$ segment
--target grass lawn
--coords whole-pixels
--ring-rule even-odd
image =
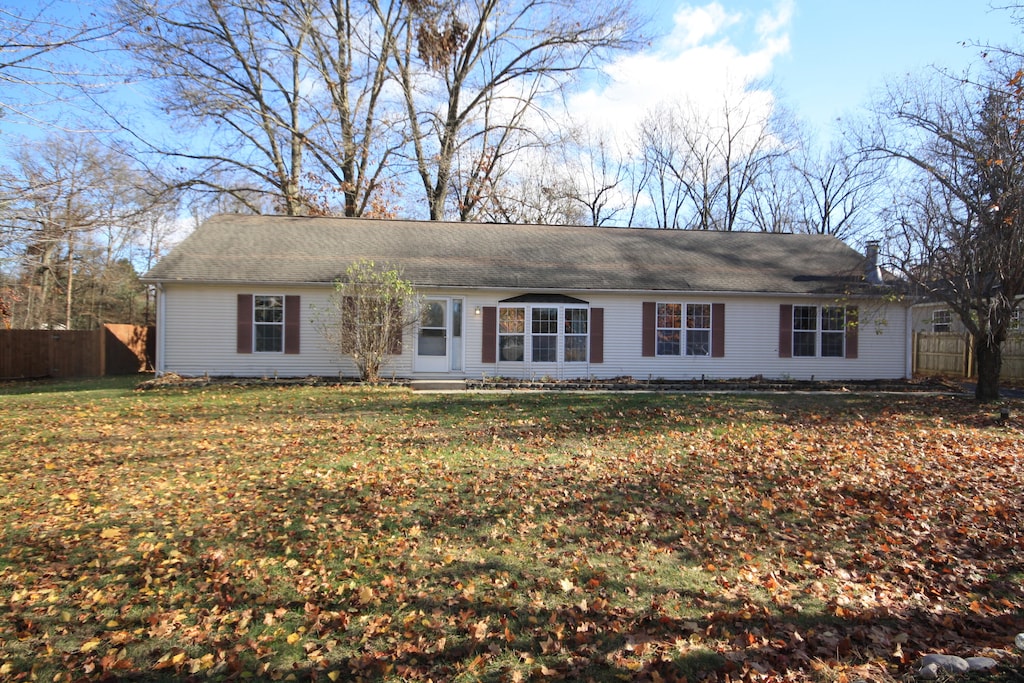
[[[1024,402],[1008,402],[1014,414],[1004,425],[995,419],[997,409],[954,397],[897,395],[415,394],[404,390],[293,386],[177,388],[138,392],[125,379],[90,382],[0,386],[0,676],[6,680],[488,680],[701,680],[890,681],[907,677],[923,653],[942,652],[967,657],[1013,647],[1013,635],[1024,630]],[[986,680],[1017,680],[1022,652],[1001,654],[999,670]]]

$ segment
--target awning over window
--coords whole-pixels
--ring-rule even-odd
[[[568,304],[578,304],[589,305],[589,302],[576,298],[565,295],[553,294],[534,293],[532,294],[525,294],[499,301],[499,303],[545,303]]]

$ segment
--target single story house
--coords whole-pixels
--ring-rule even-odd
[[[913,305],[912,331],[917,333],[954,334],[964,336],[968,335],[967,330],[957,313],[946,303],[934,300],[925,300]],[[1024,300],[1022,300],[1012,313],[1008,331],[1008,337],[1024,334]]]
[[[753,377],[803,379],[891,379],[911,376],[910,309],[888,295],[890,283],[873,262],[877,249],[865,256],[831,236],[811,235],[437,222],[346,218],[219,215],[203,223],[142,278],[157,289],[157,372],[192,376],[355,376],[355,368],[318,334],[314,313],[327,307],[334,283],[352,262],[365,259],[397,265],[425,300],[420,325],[396,352],[382,376],[415,379],[506,377],[532,379],[547,378],[728,379]]]

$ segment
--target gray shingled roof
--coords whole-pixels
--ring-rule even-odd
[[[401,265],[405,277],[417,286],[510,288],[522,290],[643,290],[796,293],[834,292],[862,280],[865,258],[839,240],[828,236],[613,228],[574,227],[337,218],[222,215],[207,220],[143,277],[147,282],[272,283],[332,283],[351,263],[361,258]]]

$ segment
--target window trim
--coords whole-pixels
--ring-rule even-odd
[[[578,305],[567,305],[562,308],[560,326],[560,349],[562,356],[562,362],[569,364],[587,363],[590,359],[591,353],[591,312],[589,308]],[[569,340],[581,344],[581,349],[584,356],[582,360],[569,360]],[[570,319],[569,312],[571,311],[584,313],[582,319]],[[575,331],[573,326],[582,324],[583,332]]]
[[[497,344],[496,357],[497,362],[524,362],[526,357],[526,332],[527,306],[518,306],[498,305],[496,319],[496,340]],[[519,358],[510,359],[502,357],[504,339],[516,339],[520,340],[521,353]],[[521,329],[508,331],[503,331],[502,326],[505,321],[502,314],[506,311],[521,311],[523,315],[519,319],[510,321],[521,323]]]
[[[254,354],[283,354],[285,347],[285,333],[286,303],[285,296],[281,294],[254,294],[252,310],[252,349]],[[260,304],[260,299],[277,299],[277,305],[280,309],[280,320],[272,321],[258,320],[259,313],[267,308],[261,309]],[[270,350],[260,348],[260,328],[274,328],[278,329],[277,338],[277,348]]]
[[[684,341],[685,355],[689,357],[712,357],[712,348],[713,326],[712,321],[714,314],[712,304],[699,302],[689,302],[685,304],[684,313],[684,320],[686,328],[686,333]],[[692,353],[691,350],[693,343],[690,335],[694,333],[706,333],[706,351],[703,353]],[[691,326],[690,321],[696,317],[696,314],[691,314],[691,307],[695,308],[698,307],[706,308],[707,327],[701,327]]]
[[[791,345],[793,358],[811,358],[818,357],[820,347],[818,342],[820,326],[819,322],[821,313],[819,305],[800,304],[792,306],[792,340]],[[799,326],[797,322],[814,325],[811,327]],[[808,348],[807,339],[811,340],[809,353],[803,352]],[[809,311],[813,311],[813,315],[808,315]],[[802,343],[797,340],[804,340]]]
[[[952,311],[946,307],[942,309],[938,309],[933,312],[931,320],[933,333],[947,333],[952,332]],[[939,319],[944,317],[944,321]]]
[[[682,353],[682,343],[684,326],[683,317],[684,304],[677,302],[659,302],[655,303],[655,356],[660,357],[679,357]],[[676,307],[678,311],[667,311],[668,307]],[[678,322],[678,326],[664,323],[673,321]],[[674,348],[675,352],[662,350],[665,348]]]
[[[654,356],[661,358],[710,358],[715,357],[715,325],[716,305],[706,301],[679,301],[660,301],[654,302],[654,333],[655,337]],[[691,307],[707,307],[708,327],[695,327],[690,325],[691,315]],[[691,332],[707,332],[706,353],[691,353]],[[662,307],[678,306],[678,327],[663,325],[665,319],[662,314]],[[662,347],[663,341],[662,336],[666,333],[678,335],[675,345],[676,352],[663,352]]]
[[[846,358],[846,339],[849,326],[847,319],[847,310],[845,306],[834,305],[830,306],[820,306],[819,333],[818,338],[819,356],[823,358]],[[839,337],[839,353],[833,353],[825,354],[826,346],[826,336],[830,339]],[[839,311],[842,316],[837,330],[826,323],[836,324],[834,319],[826,314],[830,311]]]
[[[780,315],[779,358],[857,359],[859,355],[859,346],[858,335],[859,315],[858,306],[837,304],[780,304]],[[842,335],[840,353],[824,355],[824,337]],[[835,319],[828,316],[829,311],[842,311],[842,321],[837,330],[827,322]],[[806,335],[813,335],[813,354],[799,352],[808,348]],[[813,328],[808,326],[807,311],[802,309],[814,309]],[[801,344],[798,335],[804,337],[805,341]],[[802,327],[798,321],[803,321]]]
[[[529,307],[530,315],[530,351],[531,363],[557,363],[559,356],[560,324],[562,317],[560,307],[549,305],[538,305]],[[554,359],[537,359],[538,353],[545,353],[553,352]],[[552,343],[549,349],[545,346],[548,342]],[[553,312],[553,318],[549,317]]]
[[[495,333],[494,338],[495,348],[494,363],[527,363],[535,365],[561,365],[580,366],[592,363],[594,354],[594,309],[584,303],[554,302],[513,302],[505,303],[499,302],[495,311]],[[566,310],[579,310],[586,311],[586,333],[566,333],[567,318]],[[502,313],[506,310],[519,310],[523,312],[523,331],[502,332]],[[502,358],[502,339],[517,337],[522,338],[522,357],[517,359]],[[536,352],[539,348],[535,343],[536,338],[555,338],[555,360],[536,360]],[[569,338],[582,339],[585,360],[566,360],[566,342]],[[535,312],[544,309],[554,310],[556,314],[553,320],[535,320]],[[537,324],[553,326],[554,332],[546,331],[537,331]]]

